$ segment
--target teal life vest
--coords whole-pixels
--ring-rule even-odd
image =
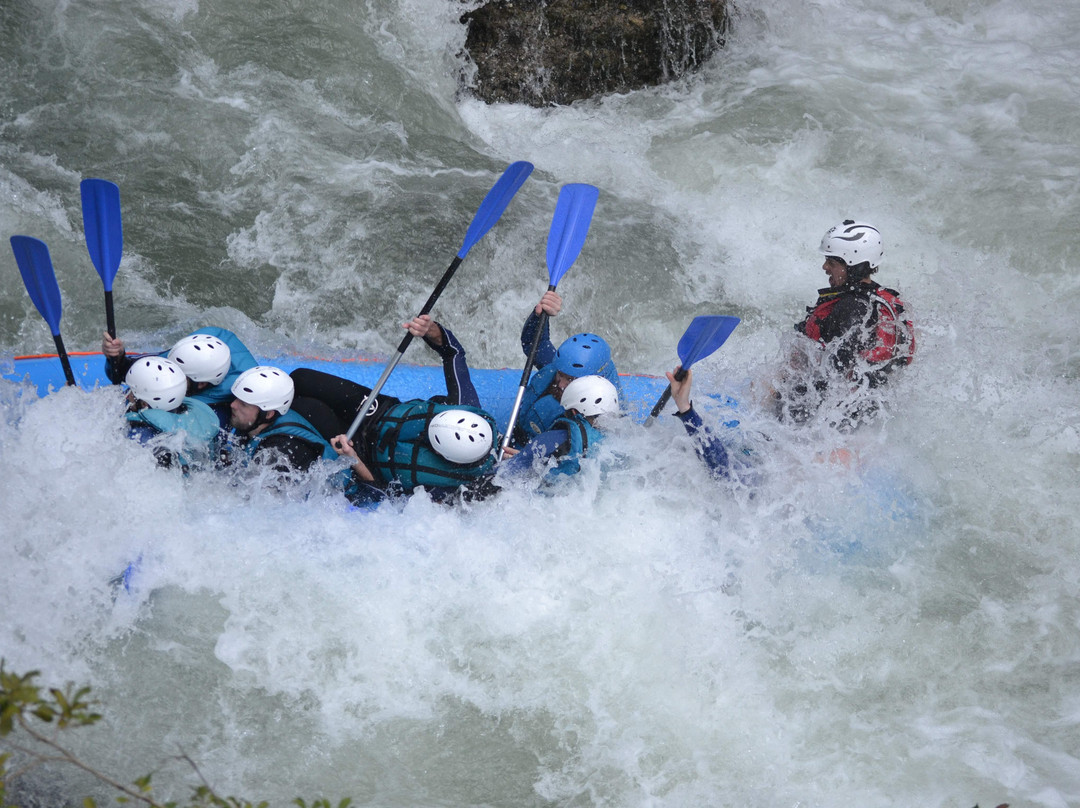
[[[148,407],[135,412],[128,412],[125,419],[134,428],[147,427],[159,434],[177,433],[183,437],[182,452],[176,458],[180,466],[189,466],[195,463],[208,461],[211,456],[214,444],[220,429],[220,424],[217,414],[205,403],[192,397],[186,397],[179,408],[173,411],[167,411]]]
[[[416,487],[453,489],[493,474],[495,463],[494,452],[471,464],[457,464],[449,461],[433,449],[428,441],[427,432],[431,419],[438,413],[449,410],[463,410],[477,414],[488,422],[494,435],[498,434],[496,424],[492,416],[478,407],[454,404],[439,404],[429,400],[417,399],[399,403],[385,412],[375,426],[371,453],[373,473],[385,483],[400,485],[404,493],[411,493]]]
[[[591,424],[586,417],[576,413],[565,413],[554,421],[551,429],[563,429],[568,433],[570,444],[569,450],[557,456],[558,462],[548,473],[548,477],[560,475],[571,475],[577,473],[580,469],[579,459],[586,456],[590,446],[595,446],[603,440],[604,433]]]
[[[231,390],[234,382],[243,372],[257,366],[257,362],[249,350],[235,334],[227,329],[215,327],[206,327],[195,330],[192,334],[204,334],[216,337],[226,344],[230,351],[230,367],[226,376],[219,384],[208,387],[190,396],[213,406],[229,403],[233,398]]]
[[[340,456],[330,443],[307,419],[294,411],[290,410],[274,419],[268,427],[245,443],[246,449],[249,455],[254,454],[260,443],[267,438],[273,435],[289,435],[301,438],[322,448],[322,460],[335,460]]]

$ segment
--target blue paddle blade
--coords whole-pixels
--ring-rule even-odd
[[[695,362],[710,355],[722,346],[740,322],[740,318],[733,316],[705,315],[695,317],[679,341],[677,349],[683,369],[689,369]]]
[[[575,183],[562,186],[560,191],[547,243],[546,259],[549,270],[550,285],[554,287],[580,254],[587,235],[599,192],[597,188],[586,184]]]
[[[467,231],[463,246],[457,255],[463,260],[469,251],[491,228],[499,219],[513,197],[531,173],[534,167],[530,162],[518,161],[509,166],[484,198]]]
[[[80,185],[85,238],[90,257],[102,281],[106,292],[112,292],[112,283],[120,264],[123,248],[123,242],[119,190],[117,184],[101,179],[84,179]]]
[[[62,311],[61,297],[48,249],[44,242],[32,237],[17,235],[10,238],[11,245],[26,289],[36,308],[49,325],[54,338],[58,335]]]

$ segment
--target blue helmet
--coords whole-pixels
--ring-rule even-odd
[[[582,376],[599,374],[611,359],[611,350],[604,339],[592,333],[579,333],[565,340],[558,349],[554,363],[556,370],[568,376],[576,378]]]

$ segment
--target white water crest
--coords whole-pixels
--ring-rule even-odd
[[[481,198],[509,162],[529,159],[537,168],[493,230],[471,251],[433,313],[459,334],[475,367],[520,367],[519,326],[548,283],[543,249],[560,185],[594,183],[601,195],[583,253],[559,285],[566,307],[552,325],[555,340],[585,329],[609,338],[621,371],[659,374],[675,365],[677,340],[695,314],[738,314],[744,321],[719,352],[695,367],[695,398],[717,429],[732,413],[706,394],[732,394],[759,468],[733,484],[711,480],[676,422],[619,427],[596,461],[552,492],[513,488],[499,499],[450,510],[421,497],[359,513],[313,478],[285,497],[217,472],[181,479],[124,436],[120,392],[62,389],[41,400],[23,384],[0,381],[1,655],[9,669],[92,684],[107,720],[71,739],[87,760],[128,780],[152,770],[158,796],[179,800],[198,779],[172,756],[186,753],[218,792],[285,804],[296,795],[387,806],[1068,806],[1080,803],[1080,493],[1080,353],[1076,346],[1080,204],[1080,6],[1036,0],[739,4],[726,46],[700,74],[670,86],[553,109],[485,105],[460,92],[463,5],[454,2],[13,0],[0,10],[0,228],[47,241],[64,299],[63,336],[70,350],[95,350],[104,326],[101,285],[84,247],[77,182],[98,175],[120,185],[126,250],[115,284],[117,326],[130,347],[159,350],[202,324],[232,328],[258,353],[385,358],[458,249]],[[759,411],[749,383],[776,366],[794,323],[826,282],[816,245],[826,229],[847,216],[876,223],[887,242],[879,280],[900,290],[918,326],[918,358],[894,387],[890,416],[856,436],[780,428]],[[0,361],[53,348],[9,255],[0,274]],[[28,783],[23,804],[70,805],[101,787],[58,768]],[[858,451],[861,469],[827,460],[835,448]],[[128,590],[109,583],[138,558]]]

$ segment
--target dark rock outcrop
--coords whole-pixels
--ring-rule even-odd
[[[628,91],[672,81],[702,66],[722,43],[727,23],[727,0],[494,0],[462,16],[461,21],[469,25],[465,48],[477,70],[469,90],[487,102],[513,102],[541,106],[564,104],[602,94]]]

